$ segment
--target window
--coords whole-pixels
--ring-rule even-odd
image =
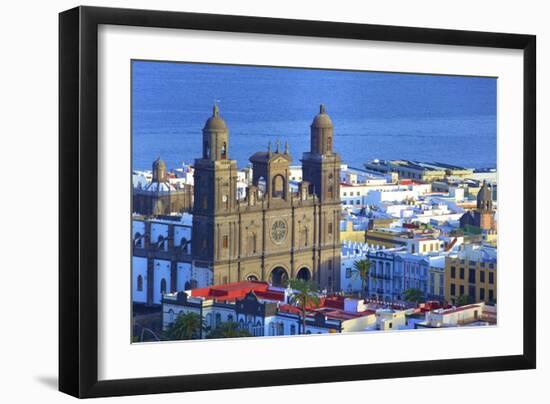
[[[481,270],[479,273],[480,281],[481,283],[485,283],[485,271]]]
[[[465,276],[465,273],[464,268],[460,268],[460,279],[462,279],[463,280]]]
[[[227,318],[228,323],[229,322],[233,322],[234,321],[233,316],[234,315],[229,314]]]
[[[348,267],[346,269],[346,275],[345,275],[347,279],[351,278],[352,268]]]
[[[455,284],[451,284],[450,287],[450,294],[453,296],[457,295],[456,294],[456,288]]]
[[[279,324],[278,322],[277,329],[277,335],[284,335],[284,323],[280,322]]]
[[[328,225],[328,234],[331,235],[333,234],[333,225],[334,224],[330,223]]]
[[[452,279],[456,278],[456,269],[453,265],[451,268],[451,278],[454,278]]]
[[[472,302],[475,300],[476,294],[476,290],[474,285],[469,285],[468,289],[468,293],[469,301]]]
[[[347,192],[343,192],[343,196],[347,196]]]
[[[221,320],[221,315],[220,313],[216,313],[215,316],[215,325],[214,325],[216,328],[219,327],[222,321]]]
[[[462,296],[464,295],[464,285],[460,285],[459,289],[460,291],[459,293],[461,297]]]
[[[493,272],[489,272],[489,284],[494,284],[494,274]]]
[[[166,293],[167,285],[166,279],[162,278],[160,284],[160,291],[161,295]]]
[[[494,300],[494,292],[491,288],[489,291],[489,300],[490,302],[494,302],[495,298]]]
[[[228,237],[229,236],[225,235],[224,234],[222,244],[224,249],[227,249],[228,247]]]
[[[479,295],[480,301],[484,301],[485,299],[485,290],[484,288],[480,288],[479,291]]]
[[[143,277],[140,275],[138,275],[137,280],[137,291],[143,291]]]
[[[290,335],[296,335],[296,325],[292,324],[290,327]]]
[[[358,205],[361,203],[360,200],[357,200],[356,203]]]
[[[227,153],[227,146],[226,142],[224,142],[221,149],[221,159],[226,159]]]
[[[468,277],[468,282],[471,283],[475,283],[475,269],[470,268],[469,270]]]

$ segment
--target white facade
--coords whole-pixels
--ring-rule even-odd
[[[168,251],[168,245],[167,241],[168,237],[168,224],[157,222],[151,222],[151,231],[150,242],[156,244],[160,250]]]

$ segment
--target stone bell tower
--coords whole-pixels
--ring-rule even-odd
[[[237,162],[229,159],[229,132],[226,124],[220,115],[218,106],[214,104],[212,116],[207,120],[203,129],[203,143],[202,158],[195,159],[194,186],[193,226],[193,237],[192,241],[194,254],[210,266],[219,253],[218,249],[223,247],[219,245],[218,240],[224,227],[223,223],[223,217],[236,211],[237,207]]]
[[[333,149],[334,137],[334,129],[332,121],[326,111],[325,106],[321,104],[319,112],[314,118],[310,128],[310,151],[303,154],[302,160],[303,180],[308,182],[312,193],[316,195],[319,201],[319,224],[318,241],[319,249],[318,253],[319,283],[329,291],[339,290],[340,246],[340,216],[341,212],[340,189],[340,170],[341,162],[339,154],[335,153]]]

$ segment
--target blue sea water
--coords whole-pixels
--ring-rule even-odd
[[[172,169],[201,155],[202,127],[212,111],[213,102],[217,101],[230,132],[229,156],[244,168],[253,152],[266,149],[268,142],[287,141],[295,163],[299,163],[302,153],[309,149],[309,125],[323,102],[335,126],[334,146],[344,162],[357,167],[371,159],[402,159],[443,162],[475,168],[496,167],[496,78],[490,78],[278,68],[178,63],[134,61],[132,67],[132,111],[133,163],[135,169],[148,169],[159,155]]]

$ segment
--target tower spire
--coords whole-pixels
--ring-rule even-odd
[[[320,104],[320,114],[324,114],[326,113],[325,106],[324,104]]]
[[[219,108],[216,102],[214,102],[213,109],[213,116],[215,117],[219,116]]]

